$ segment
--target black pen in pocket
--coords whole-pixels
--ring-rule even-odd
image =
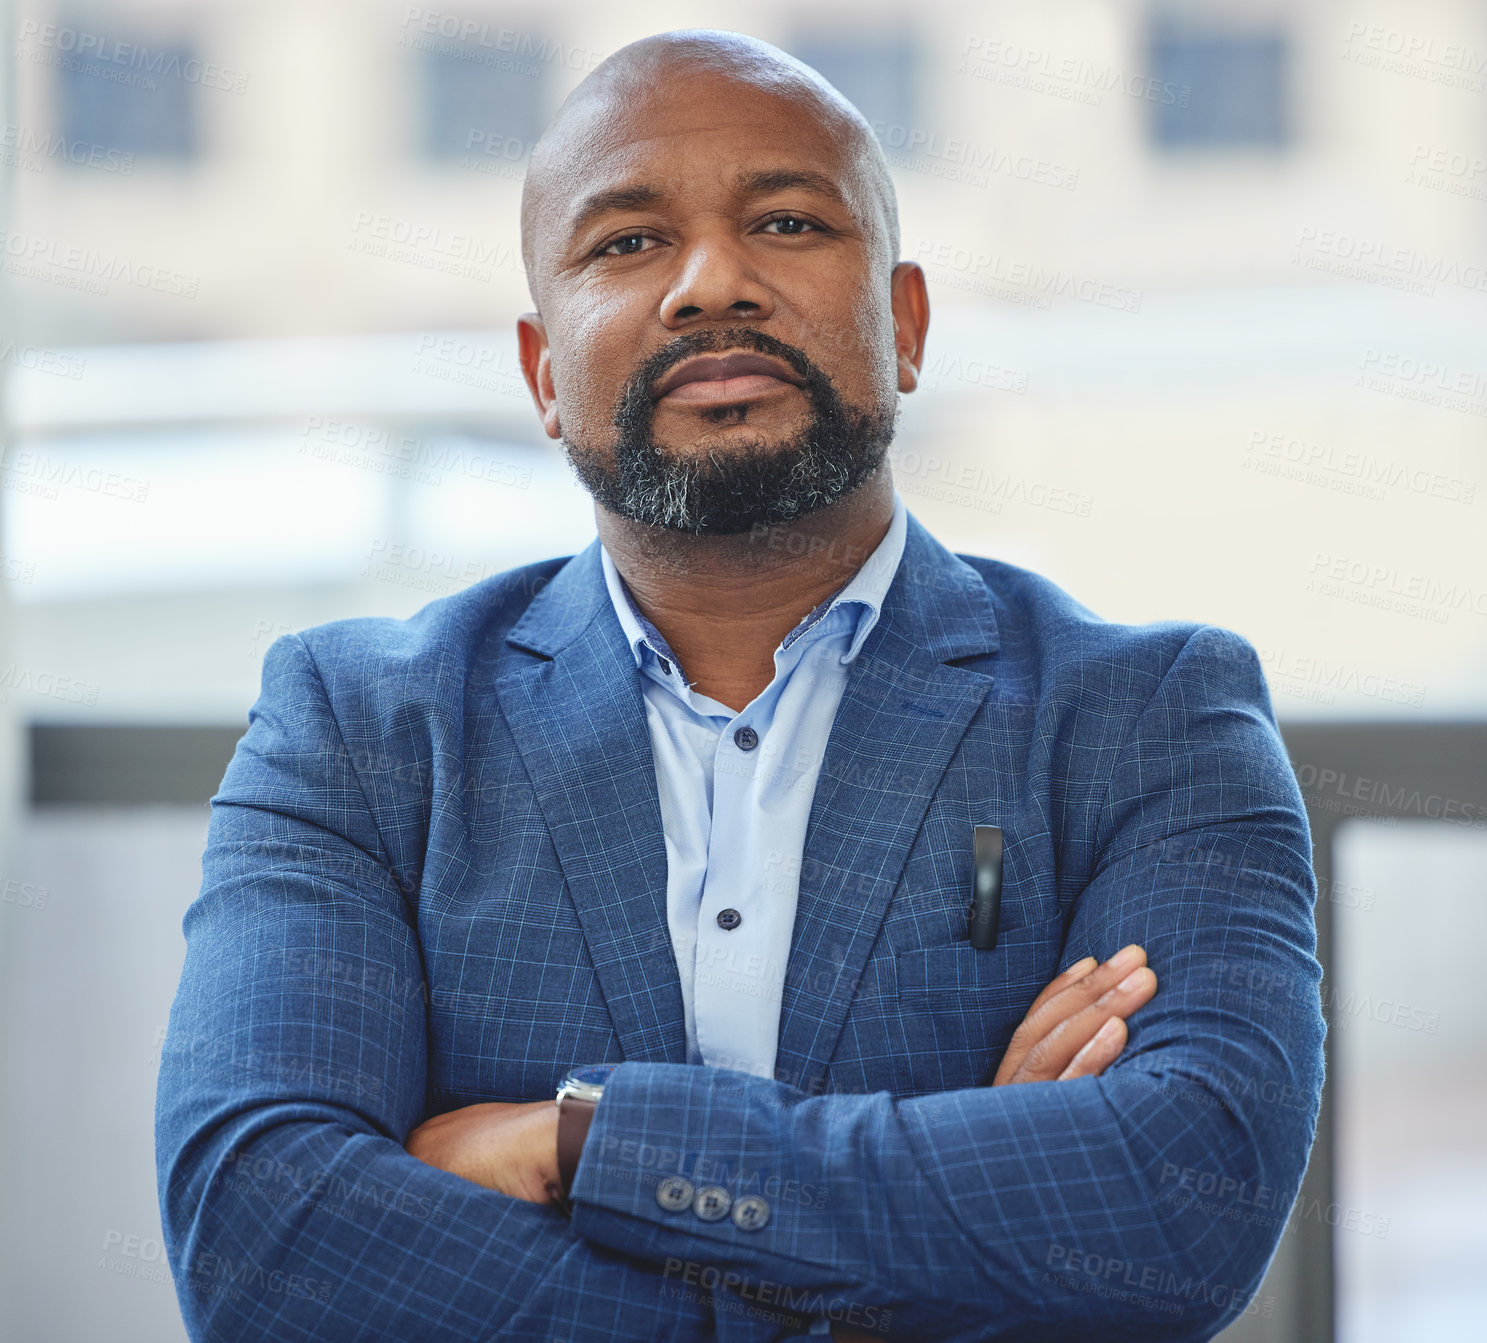
[[[994,949],[998,938],[1002,880],[1003,838],[1000,827],[977,824],[974,828],[974,866],[973,893],[969,917],[969,940],[972,947],[979,949]]]

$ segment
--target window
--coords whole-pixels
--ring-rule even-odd
[[[199,153],[198,110],[203,63],[191,41],[152,42],[135,36],[87,31],[93,54],[82,56],[57,47],[36,49],[54,67],[55,123],[68,141],[143,158],[190,160]],[[58,33],[83,34],[85,28],[59,28]]]
[[[1288,145],[1291,134],[1288,89],[1289,46],[1285,35],[1277,32],[1223,32],[1156,25],[1149,38],[1149,69],[1154,89],[1172,91],[1172,98],[1149,98],[1151,139],[1159,149],[1280,149]]]
[[[1479,990],[1478,949],[1487,927],[1487,839],[1480,791],[1454,800],[1429,799],[1452,820],[1345,821],[1337,833],[1339,885],[1334,887],[1335,967],[1331,985],[1338,1180],[1331,1222],[1338,1269],[1338,1338],[1345,1343],[1383,1343],[1402,1338],[1464,1339],[1481,1328],[1487,1292],[1478,1264],[1474,1210],[1487,1194],[1487,1138],[1480,1120],[1487,1087],[1480,1061],[1487,1055],[1487,1006]]]
[[[473,152],[490,152],[491,145],[499,145],[509,158],[525,158],[556,107],[549,107],[549,62],[454,39],[436,39],[419,52],[422,114],[422,154],[431,161],[459,159]]]

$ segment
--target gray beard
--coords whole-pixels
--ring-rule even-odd
[[[574,474],[598,503],[620,515],[646,525],[693,535],[734,535],[799,519],[845,498],[879,470],[892,440],[898,411],[896,399],[887,409],[865,409],[844,404],[830,379],[799,350],[751,327],[691,332],[668,343],[637,370],[620,397],[614,420],[619,435],[613,451],[600,451],[565,438],[564,445]],[[810,422],[794,437],[772,442],[760,438],[709,447],[694,455],[674,454],[655,442],[652,386],[668,369],[697,353],[746,348],[781,358],[800,376],[812,410]],[[745,407],[721,407],[710,415],[722,424],[748,413]]]

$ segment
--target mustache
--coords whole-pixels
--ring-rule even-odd
[[[697,355],[737,350],[745,350],[772,356],[787,364],[802,381],[803,389],[814,398],[831,386],[831,379],[800,349],[754,327],[733,326],[694,331],[675,337],[643,360],[629,379],[621,398],[615,422],[633,421],[638,412],[651,406],[650,389],[667,373],[684,361]]]
[[[684,332],[643,358],[618,396],[614,424],[618,434],[613,450],[591,448],[565,438],[570,464],[598,503],[641,524],[699,536],[740,534],[758,525],[788,522],[828,505],[857,488],[881,466],[896,421],[897,401],[859,407],[845,402],[832,379],[804,351],[751,325],[739,325]],[[811,403],[808,420],[791,436],[771,442],[756,434],[743,443],[715,445],[696,455],[670,452],[653,438],[657,404],[650,390],[682,361],[729,351],[756,353],[773,359],[790,369]]]

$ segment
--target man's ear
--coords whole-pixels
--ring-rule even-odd
[[[912,392],[917,387],[919,370],[922,366],[925,341],[929,319],[929,305],[924,271],[916,262],[902,261],[894,266],[891,276],[891,303],[894,325],[899,392]]]
[[[555,390],[551,374],[551,356],[545,324],[538,313],[524,313],[518,318],[517,327],[520,361],[524,377],[539,413],[545,431],[550,438],[557,439],[561,437],[561,432]]]

